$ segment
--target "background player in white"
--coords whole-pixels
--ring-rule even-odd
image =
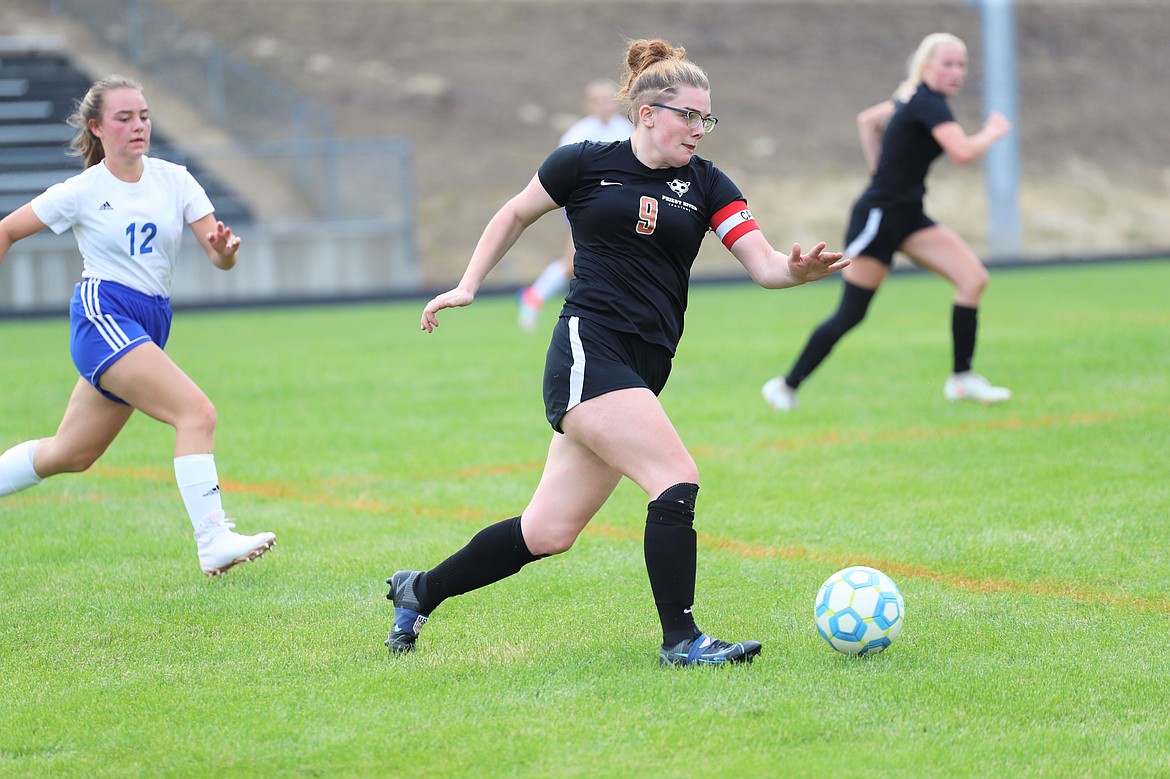
[[[58,233],[72,227],[83,259],[83,273],[71,303],[71,352],[80,375],[55,435],[15,445],[0,455],[0,497],[31,487],[52,475],[86,470],[103,454],[136,409],[175,428],[174,470],[178,486],[194,530],[201,569],[216,576],[238,563],[257,558],[274,544],[275,534],[239,535],[222,509],[218,477],[213,454],[216,410],[205,394],[163,351],[171,324],[170,287],[182,233],[187,223],[214,266],[227,271],[237,263],[240,238],[214,216],[212,203],[186,168],[147,156],[151,133],[149,107],[137,82],[113,75],[93,84],[68,122],[79,129],[72,146],[85,161],[85,171],[54,186],[0,221],[0,262],[14,242],[49,228]]]
[[[862,149],[873,178],[853,206],[844,249],[854,262],[842,273],[843,293],[837,310],[816,328],[787,375],[768,380],[761,390],[766,402],[779,411],[797,408],[797,388],[824,360],[838,341],[864,319],[870,302],[889,273],[895,251],[901,251],[920,266],[947,279],[955,287],[952,310],[953,371],[944,384],[944,396],[951,401],[1004,402],[1012,396],[1008,389],[991,385],[986,378],[972,371],[979,302],[988,282],[987,268],[954,230],[937,224],[922,211],[926,176],[933,161],[944,152],[955,164],[965,165],[977,159],[1013,129],[1008,119],[993,111],[979,131],[968,136],[953,116],[947,100],[958,94],[967,76],[968,57],[964,41],[946,32],[926,35],[911,58],[907,76],[891,98],[862,111],[857,118]]]
[[[607,79],[600,79],[588,83],[585,91],[587,116],[579,120],[562,135],[558,146],[587,141],[608,142],[621,141],[628,138],[633,128],[631,122],[619,112],[620,107],[616,98],[617,84]],[[522,329],[529,331],[535,329],[539,312],[546,300],[563,292],[573,274],[573,258],[575,250],[570,230],[561,256],[549,264],[541,273],[532,285],[521,291],[519,298],[519,322]]]

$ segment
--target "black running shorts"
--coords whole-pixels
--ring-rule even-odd
[[[546,417],[554,430],[561,433],[560,421],[570,409],[587,400],[616,390],[640,387],[650,389],[656,396],[663,390],[671,369],[672,356],[667,348],[644,341],[634,334],[615,331],[576,316],[560,317],[555,326],[546,359],[544,382]]]
[[[869,203],[863,198],[854,205],[845,238],[845,255],[852,258],[862,255],[876,259],[887,265],[892,265],[894,254],[908,237],[918,231],[935,225],[934,221],[924,214],[920,204],[901,205],[881,207]]]

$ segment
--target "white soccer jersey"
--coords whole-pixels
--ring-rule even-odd
[[[584,117],[569,128],[561,137],[560,146],[586,141],[609,142],[626,140],[631,135],[633,127],[630,121],[623,116],[614,114],[608,121],[604,122],[592,115]]]
[[[213,206],[203,189],[185,167],[155,158],[143,157],[144,171],[140,181],[129,183],[117,179],[102,162],[50,188],[31,202],[34,214],[58,235],[71,226],[84,262],[82,277],[113,281],[145,293],[169,297],[181,238],[186,225],[214,211]]]

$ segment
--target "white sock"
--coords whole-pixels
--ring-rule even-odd
[[[36,472],[33,465],[33,456],[38,440],[33,440],[19,444],[0,454],[0,496],[9,495],[34,486],[40,483],[42,479]]]
[[[532,286],[537,295],[544,301],[566,289],[568,279],[563,264],[558,260],[548,265],[540,274]]]
[[[174,460],[175,474],[179,490],[193,526],[198,530],[202,519],[212,513],[222,511],[218,477],[213,454],[196,454],[179,457]]]

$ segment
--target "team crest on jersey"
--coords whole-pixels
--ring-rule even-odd
[[[685,182],[678,179],[674,179],[668,183],[669,188],[679,197],[681,197],[687,193],[691,185],[690,182]]]

